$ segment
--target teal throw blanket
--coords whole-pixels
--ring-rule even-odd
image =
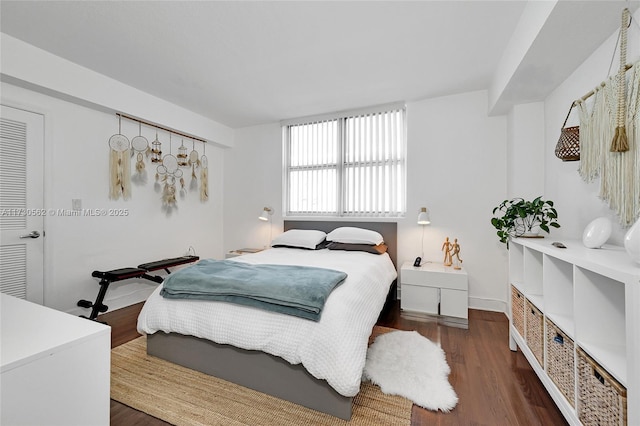
[[[160,295],[166,298],[175,299],[194,299],[229,302],[319,321],[324,305],[329,295],[348,276],[344,272],[323,268],[289,265],[260,264],[256,265],[233,261],[220,261],[205,259],[192,266],[179,270],[165,278]]]

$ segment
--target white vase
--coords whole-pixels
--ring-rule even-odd
[[[613,227],[610,219],[606,217],[599,217],[588,224],[584,230],[582,240],[585,247],[594,249],[599,248],[608,240],[611,235]]]
[[[635,223],[627,232],[624,238],[624,247],[628,254],[635,262],[640,263],[640,218]]]

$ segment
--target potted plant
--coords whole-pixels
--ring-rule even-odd
[[[491,224],[497,229],[497,234],[501,242],[508,245],[509,237],[537,236],[540,229],[548,233],[550,232],[549,227],[559,228],[560,224],[557,221],[557,213],[553,201],[545,200],[540,196],[531,201],[527,201],[522,198],[516,198],[509,200],[505,200],[492,210],[494,216],[491,220]]]

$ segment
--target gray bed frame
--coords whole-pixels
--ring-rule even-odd
[[[293,365],[280,358],[263,352],[246,350],[229,345],[222,345],[205,339],[173,333],[164,333],[158,332],[147,336],[147,353],[169,361],[231,382],[347,420],[351,419],[352,398],[340,395],[325,381],[313,377],[301,364]],[[327,232],[342,226],[353,226],[374,230],[382,234],[392,261],[396,266],[397,240],[397,222],[358,222],[296,221],[290,220],[284,222],[284,230],[295,229],[315,229]],[[395,283],[391,288],[390,295],[395,291]]]

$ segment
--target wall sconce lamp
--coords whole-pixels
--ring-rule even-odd
[[[262,212],[260,216],[259,217],[260,220],[265,221],[269,221],[271,216],[273,215],[273,209],[269,207],[264,207]]]
[[[429,214],[426,207],[422,207],[418,216],[417,223],[420,225],[428,225],[431,223]]]
[[[269,239],[267,245],[264,247],[267,248],[271,245],[272,235],[272,224],[271,217],[273,214],[273,209],[269,207],[264,207],[262,212],[259,217],[259,220],[267,222],[268,220],[269,224]]]
[[[418,225],[421,225],[422,229],[421,252],[421,256],[420,261],[416,260],[417,267],[424,257],[424,230],[425,226],[431,224],[429,213],[426,207],[422,207],[419,213],[417,221]]]

